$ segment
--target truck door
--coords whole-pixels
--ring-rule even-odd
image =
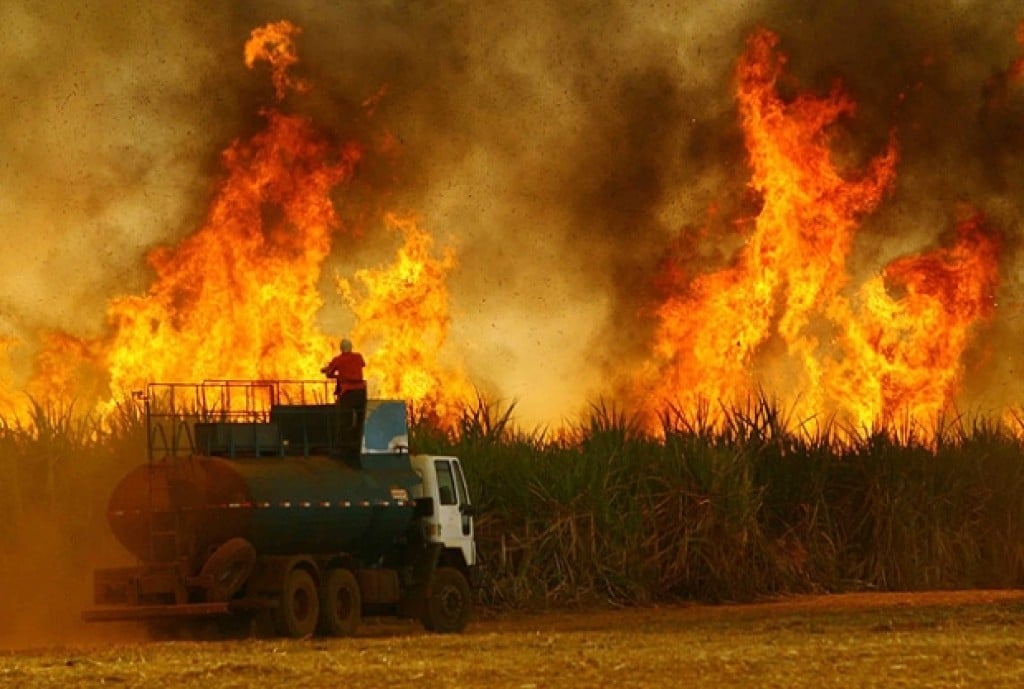
[[[434,463],[437,480],[438,496],[437,518],[440,529],[439,536],[446,546],[461,549],[468,565],[475,564],[475,552],[473,518],[467,511],[470,505],[469,495],[459,461],[451,458],[436,458]]]

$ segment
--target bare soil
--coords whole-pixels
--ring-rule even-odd
[[[338,639],[152,642],[133,636],[133,630],[108,630],[66,645],[0,651],[0,687],[64,687],[87,686],[228,688],[258,686],[379,688],[422,687],[508,687],[522,689],[549,687],[815,687],[1024,687],[1024,591],[969,591],[904,594],[859,594],[797,597],[750,605],[700,605],[493,615],[475,621],[464,635],[429,635],[413,623],[367,620],[357,637]]]

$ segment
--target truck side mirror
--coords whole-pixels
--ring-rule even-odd
[[[434,515],[434,501],[432,497],[425,497],[423,498],[417,498],[415,502],[414,515],[417,517],[430,517]]]

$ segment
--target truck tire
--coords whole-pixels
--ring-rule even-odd
[[[435,571],[433,579],[428,591],[421,620],[427,630],[440,633],[457,633],[464,630],[472,613],[472,600],[470,587],[466,579],[459,570],[451,567],[440,567]]]
[[[200,575],[211,579],[211,584],[207,591],[207,600],[211,602],[227,602],[246,582],[256,562],[256,551],[249,541],[241,537],[230,539],[218,547],[203,565]]]
[[[278,634],[293,638],[303,638],[311,635],[316,631],[319,613],[319,599],[316,585],[311,575],[304,569],[294,568],[287,575],[280,599],[280,604],[275,611],[275,624]]]
[[[361,593],[357,580],[350,570],[340,567],[331,570],[320,592],[320,610],[319,631],[323,634],[333,636],[351,636],[359,625],[361,618]]]

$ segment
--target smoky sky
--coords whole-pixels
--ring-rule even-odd
[[[742,239],[741,219],[755,212],[733,94],[735,64],[751,31],[761,26],[780,34],[779,50],[790,58],[780,87],[787,98],[807,89],[824,93],[838,80],[858,104],[857,114],[837,125],[853,159],[868,160],[895,130],[901,151],[895,190],[858,235],[857,260],[868,266],[939,242],[962,203],[984,210],[1008,237],[1005,288],[1017,290],[1015,235],[1020,232],[1024,89],[1007,82],[1005,70],[1022,52],[1014,37],[1024,9],[1011,1],[905,2],[742,1],[610,2],[248,2],[143,4],[109,0],[62,7],[44,1],[12,0],[0,7],[0,58],[6,102],[0,128],[0,333],[31,341],[39,328],[56,327],[90,335],[102,330],[105,301],[118,293],[144,291],[149,275],[142,256],[157,243],[172,243],[199,227],[220,172],[219,153],[235,138],[254,134],[274,93],[265,72],[242,65],[242,46],[253,27],[285,18],[300,26],[298,71],[313,87],[281,106],[310,116],[330,137],[372,140],[386,132],[399,143],[398,153],[368,156],[352,183],[335,197],[343,223],[360,227],[360,238],[338,243],[330,269],[344,274],[376,254],[380,210],[417,213],[439,242],[457,246],[460,267],[452,278],[454,345],[477,376],[511,397],[527,396],[537,380],[573,378],[573,390],[552,395],[559,406],[599,389],[604,370],[623,357],[641,358],[648,345],[658,266],[671,246],[690,247],[680,262],[689,275],[724,265]],[[1017,337],[1013,320],[1001,336]]]

